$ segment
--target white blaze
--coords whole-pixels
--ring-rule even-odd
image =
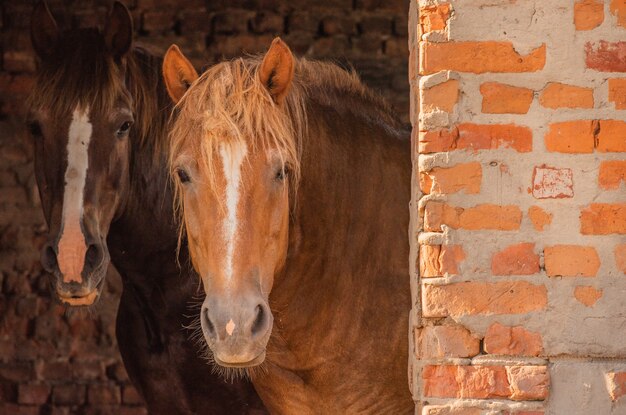
[[[82,282],[81,274],[84,264],[85,254],[87,249],[85,240],[81,228],[81,221],[83,213],[84,190],[88,165],[88,152],[89,144],[92,134],[92,125],[89,121],[89,108],[83,109],[78,107],[74,110],[69,130],[67,148],[67,167],[64,178],[65,182],[62,213],[61,234],[58,244],[58,260],[59,268],[63,276],[64,282]]]
[[[233,260],[235,245],[235,241],[238,225],[237,216],[239,197],[239,190],[241,178],[241,165],[247,154],[247,146],[242,142],[235,142],[230,144],[222,143],[220,146],[220,153],[226,184],[225,200],[226,202],[226,217],[224,221],[223,228],[224,239],[226,244],[225,272],[227,280],[231,280],[233,276]]]
[[[227,334],[231,337],[233,333],[236,326],[236,325],[232,319],[232,317],[225,326]]]

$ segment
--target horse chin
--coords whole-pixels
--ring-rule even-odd
[[[56,295],[59,301],[64,305],[77,308],[84,307],[88,307],[94,305],[98,300],[101,295],[105,279],[106,267],[96,273],[100,275],[92,275],[92,279],[98,279],[98,282],[93,290],[86,293],[68,295],[68,293],[56,290]]]
[[[261,365],[265,360],[266,352],[264,351],[256,357],[251,360],[244,362],[228,362],[221,360],[214,354],[213,357],[216,364],[225,368],[250,368]]]
[[[100,296],[100,291],[97,289],[95,289],[86,295],[82,296],[77,296],[65,297],[59,293],[57,293],[59,299],[63,304],[68,305],[73,307],[90,306],[94,304]]]

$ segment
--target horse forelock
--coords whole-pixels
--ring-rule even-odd
[[[155,85],[159,80],[158,64],[153,71],[144,69],[151,57],[139,48],[126,55],[121,63],[116,61],[106,49],[103,35],[95,28],[68,30],[63,33],[53,54],[41,62],[36,78],[35,85],[27,101],[28,108],[32,111],[45,109],[47,114],[55,119],[70,116],[76,107],[89,108],[92,115],[101,114],[105,116],[113,112],[120,104],[120,100],[132,108],[135,118],[133,133],[142,143],[155,136],[154,132],[165,127],[158,120],[164,117],[158,115],[157,95],[151,96],[155,90]]]

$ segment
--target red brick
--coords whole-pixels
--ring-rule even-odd
[[[505,398],[515,400],[545,400],[548,395],[549,377],[545,366],[429,366],[424,367],[422,374],[424,396],[439,398],[468,398],[489,399]]]
[[[589,42],[585,44],[585,54],[586,66],[591,69],[604,72],[626,72],[626,41],[614,42],[600,41],[596,44]]]
[[[448,275],[455,275],[459,273],[458,269],[459,263],[465,259],[465,254],[461,245],[420,245],[419,261],[420,275],[423,278],[436,277]]]
[[[442,43],[420,42],[420,74],[425,75],[434,73],[444,70],[449,70],[462,72],[479,73],[495,72],[499,73],[510,72],[535,72],[544,68],[546,56],[546,48],[545,44],[535,49],[526,56],[522,56],[515,51],[511,42],[498,42],[490,41],[480,42],[469,41],[465,42],[446,42]]]
[[[422,415],[479,415],[483,414],[482,408],[476,407],[454,406],[432,405],[426,405],[422,411]]]
[[[419,152],[424,154],[429,153],[468,149],[475,151],[482,150],[492,150],[504,148],[510,148],[520,152],[528,152],[532,151],[532,133],[529,128],[512,124],[502,124],[484,125],[478,124],[464,123],[447,130],[441,130],[422,132],[419,133]]]
[[[571,169],[567,168],[556,168],[543,165],[535,167],[533,171],[533,184],[532,191],[533,197],[538,199],[559,198],[571,198],[574,196],[573,183],[573,174]]]
[[[71,378],[71,368],[69,363],[65,361],[45,361],[40,370],[40,376],[45,379],[50,380],[63,380]]]
[[[36,68],[35,59],[34,53],[30,51],[14,50],[6,50],[3,54],[3,66],[4,70],[12,72],[24,72],[31,73],[35,72]]]
[[[469,331],[461,326],[428,326],[416,331],[416,345],[418,354],[418,358],[427,359],[472,357],[480,353],[479,339],[471,335]]]
[[[213,29],[216,34],[232,34],[247,33],[249,22],[254,13],[252,11],[242,10],[229,10],[227,11],[221,11],[215,14],[213,21]]]
[[[426,231],[441,231],[441,226],[446,225],[454,229],[479,230],[517,230],[520,226],[522,214],[518,206],[511,205],[503,206],[488,204],[483,204],[468,208],[453,207],[439,202],[428,202],[425,209],[424,226]]]
[[[251,23],[252,29],[255,33],[262,33],[279,34],[284,31],[284,17],[279,14],[266,11],[261,11],[253,18]],[[350,34],[351,22],[346,19],[341,20],[336,18],[335,19],[327,18],[321,23],[326,34],[337,34],[343,32]]]
[[[421,39],[422,35],[429,32],[434,31],[444,30],[450,15],[451,8],[449,3],[442,3],[442,4],[430,6],[425,6],[420,8],[418,16],[419,20],[418,33],[419,38]]]
[[[52,402],[56,405],[66,405],[71,406],[84,404],[85,400],[86,393],[86,389],[85,385],[73,383],[72,384],[58,385],[54,386],[52,393]]]
[[[78,379],[98,379],[104,377],[104,368],[101,360],[91,360],[81,359],[73,362],[72,367],[73,378]]]
[[[594,108],[593,88],[581,87],[558,83],[549,83],[544,89],[540,97],[540,104],[545,107],[554,109],[561,108]]]
[[[495,82],[487,82],[480,85],[480,91],[483,97],[482,104],[482,113],[501,114],[507,113],[520,114],[527,114],[533,99],[534,91],[530,89],[512,86]]]
[[[626,1],[622,0],[611,0],[609,7],[610,13],[617,17],[617,24],[622,27],[626,28]]]
[[[452,79],[442,83],[420,91],[421,96],[420,103],[422,107],[422,112],[430,112],[438,110],[451,113],[458,100],[459,94],[459,81]]]
[[[600,260],[595,248],[587,246],[569,245],[554,245],[556,246],[545,247],[544,252],[545,268],[548,276],[578,277],[595,277],[600,266]]]
[[[587,235],[626,234],[626,204],[617,204],[595,203],[582,210],[580,218],[581,224],[581,234]]]
[[[614,102],[616,109],[621,110],[626,109],[626,78],[616,78],[608,80],[608,98],[610,102]]]
[[[421,172],[420,177],[420,186],[423,193],[428,194],[432,193],[447,194],[456,193],[462,191],[466,194],[474,194],[479,193],[482,179],[482,168],[480,163],[475,162],[463,163],[448,167],[435,167],[428,171]]]
[[[547,225],[551,224],[553,215],[547,212],[543,209],[537,206],[531,206],[528,210],[528,215],[532,223],[535,230],[539,231],[543,231]]]
[[[543,350],[543,342],[540,334],[526,330],[523,326],[510,327],[502,325],[496,322],[490,326],[485,335],[484,342],[485,351],[490,354],[501,355],[532,356],[539,356]]]
[[[522,244],[512,245],[501,251],[495,254],[492,258],[491,270],[493,275],[531,275],[539,272],[539,257],[534,251],[534,243],[520,243]]]
[[[0,362],[0,381],[19,382],[24,382],[29,381],[35,378],[35,373],[32,366],[31,362],[24,362],[14,361],[4,363]]]
[[[18,388],[18,403],[22,404],[31,405],[41,405],[46,403],[50,394],[51,389],[49,385],[45,384],[21,384]]]
[[[360,25],[361,30],[365,33],[369,33],[381,35],[388,35],[391,33],[393,25],[391,19],[386,12],[385,14],[373,15],[366,15],[361,18]]]
[[[480,125],[476,124],[465,123],[458,125],[459,136],[456,148],[461,149],[469,149],[476,150],[506,148],[511,148],[519,152],[530,152],[532,149],[532,133],[529,128],[512,124]]]
[[[599,120],[600,128],[597,134],[597,150],[601,152],[626,152],[626,122],[619,120]]]
[[[119,409],[119,415],[148,415],[147,409],[142,407],[128,407],[124,406]],[[252,410],[250,413],[252,414]]]
[[[87,397],[88,403],[93,404],[121,404],[121,399],[120,388],[114,384],[109,383],[105,384],[91,384],[88,386]]]
[[[580,0],[575,3],[574,8],[574,22],[576,29],[582,31],[594,29],[602,23],[604,19],[604,5],[602,1],[596,0]]]
[[[15,415],[40,415],[40,407],[36,406],[24,406],[12,403],[0,403],[0,414]]]
[[[173,29],[175,18],[174,14],[172,12],[159,10],[160,11],[147,11],[143,14],[142,25],[142,29],[149,32],[166,32]]]
[[[524,281],[513,281],[509,282],[464,282],[440,285],[436,284],[423,284],[422,297],[423,316],[427,318],[438,317],[472,315],[519,314],[545,309],[547,302],[547,291],[545,285],[534,285]]]
[[[626,372],[610,372],[605,375],[608,392],[610,397],[612,401],[616,401],[620,398],[626,394]]]
[[[574,295],[577,300],[581,303],[588,307],[593,307],[598,300],[602,297],[603,293],[603,289],[597,289],[591,286],[577,286],[574,291]]]
[[[507,366],[507,374],[510,382],[511,394],[510,398],[513,400],[525,401],[526,400],[545,400],[548,396],[550,379],[546,366]]]
[[[626,275],[626,244],[619,244],[615,246],[614,251],[615,258],[617,269]]]
[[[423,382],[423,393],[424,397],[445,398],[504,398],[508,397],[510,392],[509,383],[506,374],[506,370],[504,366],[467,366],[463,367],[450,365],[442,366],[433,366],[429,365],[424,367],[422,374]]]
[[[455,127],[449,130],[427,131],[421,131],[419,134],[419,140],[418,151],[423,154],[448,151],[455,149],[457,141],[459,137],[459,130]]]
[[[601,188],[607,190],[611,190],[618,189],[622,182],[626,181],[626,160],[609,160],[607,161],[602,161],[600,164],[599,177],[598,181]]]
[[[544,138],[547,151],[551,152],[570,153],[593,153],[595,140],[594,135],[596,134],[598,127],[597,121],[589,120],[582,120],[578,121],[571,121],[554,123],[550,124],[549,129]]]

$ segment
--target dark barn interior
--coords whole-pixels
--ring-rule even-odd
[[[37,63],[30,41],[30,15],[35,1],[3,0],[0,4],[0,381],[0,414],[146,414],[140,397],[129,382],[119,356],[115,339],[115,316],[121,285],[115,271],[110,270],[106,289],[99,303],[88,311],[70,312],[50,298],[48,277],[40,266],[40,250],[46,238],[46,231],[33,172],[31,143],[25,127],[24,102],[32,86]],[[132,14],[137,42],[161,54],[175,42],[198,68],[246,53],[258,53],[266,50],[274,36],[280,36],[298,56],[331,60],[346,68],[354,68],[366,83],[388,99],[404,121],[408,123],[409,91],[407,68],[407,0],[127,0],[126,4]],[[112,3],[107,0],[49,0],[48,4],[61,28],[101,26]]]

